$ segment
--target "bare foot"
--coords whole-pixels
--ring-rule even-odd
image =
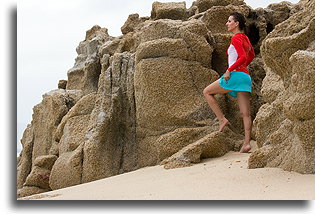
[[[219,121],[220,125],[219,126],[219,131],[222,132],[225,126],[229,124],[229,121],[224,117],[222,121]]]
[[[240,152],[241,153],[248,153],[251,149],[251,145],[249,144],[244,144],[241,149]]]

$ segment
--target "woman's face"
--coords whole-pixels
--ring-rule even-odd
[[[226,22],[227,29],[229,32],[233,32],[238,29],[239,22],[234,20],[234,17],[233,16],[229,16],[227,23]]]

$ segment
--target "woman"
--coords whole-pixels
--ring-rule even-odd
[[[226,24],[228,31],[234,34],[231,40],[231,43],[227,51],[228,55],[228,61],[229,67],[219,80],[214,82],[204,89],[203,93],[211,109],[212,109],[219,121],[219,131],[222,131],[229,122],[222,112],[214,95],[227,93],[233,97],[237,97],[240,111],[243,120],[245,132],[245,140],[240,152],[249,152],[251,148],[250,143],[250,139],[252,127],[252,122],[250,114],[250,110],[251,78],[247,68],[249,64],[255,56],[253,48],[248,38],[244,33],[245,27],[245,19],[243,15],[237,12],[235,12],[230,15]]]

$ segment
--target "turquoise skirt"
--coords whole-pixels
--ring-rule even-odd
[[[237,71],[232,71],[230,74],[230,78],[227,82],[223,79],[224,73],[221,77],[219,81],[220,86],[225,89],[230,90],[231,90],[228,94],[233,97],[237,97],[237,91],[241,91],[252,92],[252,81],[250,75],[246,73]]]

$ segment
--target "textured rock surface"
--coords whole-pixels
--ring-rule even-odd
[[[49,185],[49,179],[52,167],[56,161],[57,157],[56,155],[44,155],[36,158],[33,166],[31,171],[26,178],[22,188],[18,189],[18,197],[22,197],[37,193],[45,192],[51,190],[51,189]]]
[[[285,170],[303,173],[314,173],[314,100],[314,76],[315,66],[314,29],[314,1],[300,1],[300,8],[304,8],[295,13],[286,20],[276,26],[274,30],[266,38],[261,49],[263,59],[267,67],[267,75],[263,82],[263,86],[262,90],[263,96],[267,103],[262,106],[257,114],[255,121],[257,142],[261,148],[250,156],[249,163],[249,168],[264,167],[280,167]]]
[[[82,90],[84,95],[93,92],[97,91],[98,84],[98,80],[100,73],[100,58],[98,54],[99,45],[100,46],[111,39],[107,32],[107,28],[102,28],[96,25],[86,32],[86,36],[85,40],[80,43],[76,50],[78,54],[77,58],[76,58],[74,67],[68,71],[68,80],[66,89],[71,90]]]
[[[52,168],[49,180],[49,187],[53,190],[71,186],[76,185],[82,183],[82,168],[83,148],[83,144],[79,146],[73,151],[61,153]]]
[[[172,19],[177,20],[177,19],[181,20],[185,20],[187,11],[186,8],[186,4],[183,0],[183,2],[172,2],[166,3],[154,2],[152,6],[151,17],[153,19]]]
[[[88,126],[88,130],[86,134],[86,139],[83,150],[84,156],[83,162],[82,181],[86,182],[114,175],[135,169],[136,163],[136,132],[135,107],[133,83],[134,63],[134,54],[126,53],[116,53],[109,60],[106,56],[102,60],[102,70],[99,87],[96,100],[95,107],[92,112]]]
[[[226,128],[223,133],[218,133],[218,122],[204,99],[202,92],[206,86],[217,79],[227,69],[227,59],[226,52],[232,35],[226,32],[225,23],[231,11],[242,11],[247,19],[248,35],[255,49],[257,56],[249,67],[253,81],[251,115],[255,120],[252,138],[257,141],[260,148],[250,156],[249,164],[251,168],[270,166],[305,173],[314,173],[314,79],[314,16],[309,15],[314,8],[314,1],[304,0],[295,5],[285,2],[274,4],[265,9],[259,8],[254,10],[240,0],[196,0],[190,8],[186,8],[185,2],[173,3],[163,3],[155,2],[152,6],[151,17],[141,17],[137,14],[131,14],[121,28],[123,35],[115,38],[108,35],[107,30],[96,25],[86,32],[86,37],[77,48],[78,55],[74,65],[68,72],[68,79],[59,82],[58,89],[45,94],[41,103],[34,107],[33,121],[24,132],[22,140],[23,149],[18,159],[17,178],[18,196],[24,196],[79,184],[134,170],[143,167],[162,163],[167,168],[188,166],[203,159],[220,156],[231,150],[238,150],[242,142],[243,122],[239,114],[237,100],[226,95],[216,95],[224,113],[233,125]]]
[[[209,9],[210,9],[215,6],[220,6],[237,5],[243,5],[245,4],[244,1],[240,0],[198,0],[194,2],[194,5],[198,8],[197,13],[201,13],[207,11]]]
[[[21,152],[18,160],[17,173],[17,189],[21,189],[22,188],[27,176],[28,176],[32,168],[32,152],[33,148],[34,138],[33,130],[31,125],[28,125],[23,134],[21,141],[23,147],[23,151]]]
[[[237,141],[241,140],[241,136],[236,134],[232,131],[227,128],[222,132],[215,131],[207,135],[195,142],[190,144],[179,151],[173,155],[163,160],[160,164],[165,166],[163,167],[167,169],[183,167],[189,166],[194,163],[199,163],[202,158],[211,158],[218,157],[222,156],[229,151],[233,150],[237,144]]]

